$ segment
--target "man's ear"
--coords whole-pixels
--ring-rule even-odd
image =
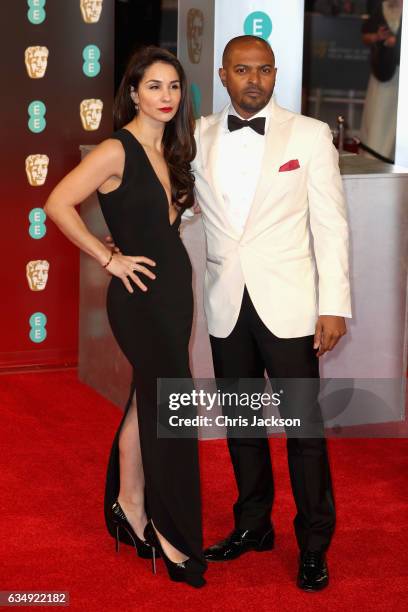
[[[224,68],[220,68],[218,72],[220,79],[224,87],[226,87],[226,72]]]

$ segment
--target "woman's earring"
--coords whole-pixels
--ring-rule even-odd
[[[133,86],[130,87],[131,97],[135,107],[136,112],[140,111],[139,110],[139,105],[135,100],[132,95],[132,94],[135,91]]]

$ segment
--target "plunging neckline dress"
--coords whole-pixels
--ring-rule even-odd
[[[111,508],[119,493],[120,482],[119,461],[119,435],[134,393],[136,394],[141,449],[145,481],[146,509],[155,526],[172,545],[195,561],[197,569],[204,571],[206,565],[202,552],[201,506],[197,437],[185,438],[165,438],[157,436],[157,378],[191,379],[188,350],[193,319],[192,269],[188,254],[179,235],[180,215],[170,224],[168,197],[142,145],[129,130],[122,128],[111,135],[122,143],[125,153],[125,162],[122,181],[118,188],[105,194],[98,192],[101,209],[113,240],[124,255],[143,255],[156,261],[155,280],[140,276],[149,289],[144,293],[130,280],[135,293],[129,293],[119,278],[112,276],[107,293],[107,313],[114,337],[133,368],[133,378],[123,417],[113,441],[107,468],[104,509],[107,529],[114,538],[115,530],[111,514]],[[126,533],[121,538],[126,542]]]

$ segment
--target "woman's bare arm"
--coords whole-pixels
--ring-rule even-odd
[[[120,142],[112,140],[105,140],[91,152],[70,172],[59,182],[49,196],[44,207],[47,216],[51,218],[65,235],[77,246],[96,259],[103,265],[109,258],[110,252],[86,227],[75,207],[113,176],[117,176],[120,183],[121,166],[124,162],[124,152]]]
[[[92,151],[70,172],[58,183],[48,198],[44,207],[46,213],[66,236],[77,246],[95,259],[103,266],[108,262],[111,256],[111,251],[95,236],[86,227],[75,207],[103,185],[108,191],[120,185],[124,162],[124,151],[120,141],[109,139],[103,142]],[[127,277],[132,279],[142,290],[148,289],[133,272],[138,271],[151,278],[156,276],[140,263],[155,265],[154,261],[142,256],[124,256],[120,254],[116,254],[106,269],[116,276],[120,277],[129,291],[134,292]]]

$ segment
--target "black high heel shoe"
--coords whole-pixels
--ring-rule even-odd
[[[152,547],[146,541],[139,538],[130,524],[122,508],[117,499],[113,504],[111,509],[113,522],[116,528],[116,552],[119,553],[120,530],[126,531],[132,542],[137,555],[142,558],[149,559],[153,557]]]
[[[192,558],[180,563],[173,562],[167,557],[163,550],[155,530],[150,519],[144,530],[144,537],[147,543],[151,546],[153,554],[152,557],[152,570],[155,575],[156,573],[156,565],[155,561],[157,556],[157,552],[159,552],[165,563],[169,577],[172,581],[179,582],[184,582],[193,587],[198,588],[204,586],[206,583],[201,571],[196,567],[195,569],[196,562]]]

